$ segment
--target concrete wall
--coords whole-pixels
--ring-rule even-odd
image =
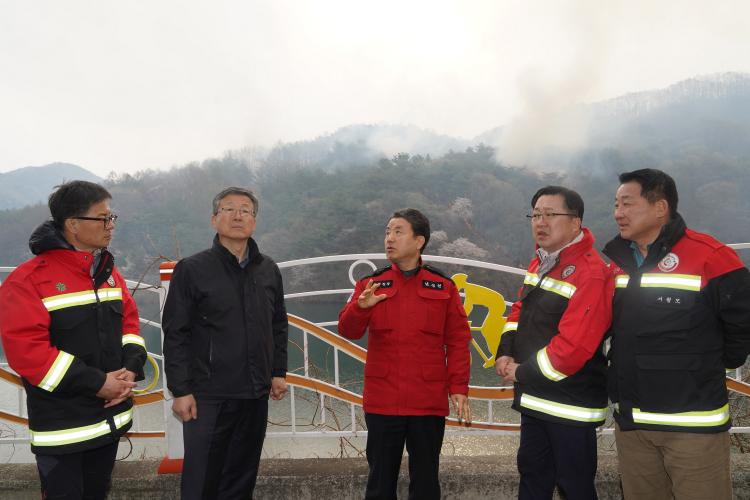
[[[255,498],[259,500],[328,500],[362,499],[366,480],[367,466],[365,459],[270,459],[262,461]],[[514,456],[444,457],[441,462],[441,480],[444,498],[450,500],[501,500],[517,498],[517,476]],[[179,499],[179,475],[157,475],[158,460],[119,462],[115,468],[110,500],[133,499]],[[39,499],[39,484],[35,466],[31,464],[1,464],[0,469],[0,500],[12,500]],[[604,453],[600,458],[597,479],[599,498],[603,500],[621,498],[617,472],[616,456]],[[733,477],[736,500],[750,500],[750,456],[733,454]],[[405,457],[399,487],[399,498],[408,498],[407,461]]]

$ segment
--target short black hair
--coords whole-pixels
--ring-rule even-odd
[[[677,212],[678,202],[678,194],[675,181],[671,176],[660,170],[656,169],[640,169],[634,171],[621,173],[619,177],[620,183],[637,182],[641,187],[641,195],[645,198],[652,204],[662,199],[666,200],[669,206],[671,218],[675,216]]]
[[[428,218],[417,209],[408,208],[407,208],[394,212],[391,218],[400,218],[406,220],[410,225],[415,236],[424,236],[425,241],[420,250],[420,255],[423,251],[430,239],[430,224]]]
[[[83,216],[93,205],[112,198],[111,194],[102,186],[92,182],[80,180],[74,180],[58,185],[48,198],[48,204],[51,216],[56,227],[62,229],[65,221],[66,220],[73,217]]]
[[[240,195],[249,198],[253,204],[253,216],[257,216],[259,209],[259,201],[255,194],[250,190],[245,188],[232,186],[224,189],[214,197],[212,201],[213,215],[218,215],[219,205],[221,200],[230,195]]]
[[[563,196],[565,204],[568,210],[576,214],[578,218],[583,219],[584,211],[584,203],[582,198],[576,191],[560,186],[545,186],[537,191],[531,199],[531,209],[535,208],[536,203],[541,196],[548,195],[559,195]]]

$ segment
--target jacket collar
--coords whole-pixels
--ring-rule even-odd
[[[622,238],[619,234],[607,243],[602,252],[607,256],[621,268],[632,274],[640,269],[645,270],[650,268],[666,256],[673,247],[684,235],[686,231],[686,223],[680,214],[676,213],[674,217],[666,224],[662,228],[657,238],[650,246],[648,254],[642,266],[638,268],[635,262],[630,245],[631,241]]]
[[[29,247],[33,254],[40,255],[45,253],[56,258],[75,269],[80,269],[82,273],[90,274],[94,280],[95,288],[99,288],[103,282],[108,280],[114,270],[114,256],[105,248],[101,248],[96,268],[91,272],[92,265],[95,261],[95,256],[89,252],[76,250],[65,238],[61,230],[55,226],[52,221],[47,221],[36,228],[32,233],[29,240]]]
[[[239,263],[236,256],[220,243],[218,234],[215,234],[211,251],[218,255],[227,262],[231,262],[239,268]],[[249,264],[254,264],[262,259],[258,245],[252,237],[248,239],[248,254]]]
[[[582,254],[591,250],[595,242],[595,238],[589,229],[582,226],[581,231],[580,240],[576,242],[575,239],[559,251],[558,258],[558,263],[571,260],[576,258]],[[538,252],[535,252],[535,260],[540,260]],[[536,245],[536,250],[538,250],[540,246]]]

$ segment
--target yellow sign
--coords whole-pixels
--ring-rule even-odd
[[[484,361],[483,368],[489,368],[494,366],[496,353],[499,345],[502,331],[506,322],[504,315],[506,305],[503,296],[498,292],[489,288],[469,282],[466,274],[461,273],[453,275],[452,279],[459,290],[464,292],[464,298],[463,307],[468,317],[476,305],[486,307],[487,313],[481,325],[475,327],[469,319],[470,328],[472,332],[480,332],[490,353],[488,354],[473,337],[472,344]]]

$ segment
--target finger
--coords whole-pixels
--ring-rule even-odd
[[[471,424],[472,421],[471,408],[467,399],[466,403],[465,420],[467,424]]]
[[[387,299],[387,295],[383,294],[379,294],[381,295],[375,295],[376,303],[384,300]]]
[[[193,419],[197,419],[197,404],[192,404],[190,407],[190,417]]]

